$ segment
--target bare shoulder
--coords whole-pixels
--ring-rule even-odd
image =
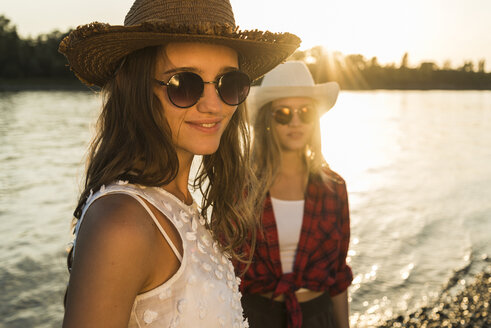
[[[155,244],[155,228],[148,218],[149,214],[135,198],[125,194],[111,194],[97,199],[89,208],[85,214],[84,220],[78,233],[74,261],[74,270],[79,262],[83,262],[87,265],[99,266],[105,263],[111,263],[122,268],[126,266],[137,265],[141,268],[140,274],[148,274],[146,264]]]
[[[64,324],[68,327],[78,327],[78,323],[83,322],[88,326],[96,327],[98,323],[105,322],[115,324],[107,326],[127,326],[129,315],[136,295],[142,292],[152,278],[154,270],[151,257],[152,251],[156,244],[155,229],[152,225],[152,221],[148,219],[148,214],[138,201],[128,195],[120,194],[114,194],[105,196],[95,201],[86,212],[84,220],[78,233],[73,262],[67,294],[67,300]]]
[[[142,205],[135,199],[131,196],[126,194],[110,194],[96,200],[89,208],[86,213],[82,226],[94,226],[100,229],[109,229],[108,233],[113,230],[116,232],[121,231],[123,234],[127,229],[131,230],[136,228],[136,232],[144,233],[148,229],[152,230],[153,227],[150,221],[145,219],[148,215],[148,213]]]
[[[74,269],[80,253],[86,254],[85,259],[92,265],[103,265],[108,262],[118,265],[122,268],[121,272],[136,270],[135,277],[140,284],[139,292],[147,291],[161,284],[172,276],[178,269],[180,262],[169,243],[173,244],[182,255],[183,251],[182,243],[178,232],[171,222],[159,211],[149,203],[146,203],[147,209],[138,201],[130,195],[124,194],[111,194],[98,199],[88,209],[78,234],[74,259]],[[157,220],[170,240],[166,240],[160,232],[151,215]]]
[[[95,242],[94,239],[101,238],[106,245],[114,244],[120,251],[124,250],[129,246],[136,251],[151,247],[152,238],[155,230],[151,220],[148,220],[148,213],[137,200],[130,196],[125,194],[113,194],[102,197],[97,200],[90,206],[85,215],[84,220],[79,232],[78,239],[88,239]],[[77,249],[80,243],[77,239]]]

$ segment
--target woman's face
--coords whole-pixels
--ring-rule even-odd
[[[167,87],[155,83],[154,92],[161,102],[165,116],[171,129],[173,141],[178,154],[200,155],[213,154],[218,148],[222,135],[237,107],[225,104],[220,98],[215,89],[216,84],[205,84],[202,96],[195,105],[189,108],[181,108],[174,106],[168,97]],[[166,82],[175,74],[181,72],[192,72],[197,74],[205,81],[216,81],[219,76],[229,71],[238,70],[238,54],[233,50],[225,46],[200,43],[170,43],[161,51],[156,60],[155,79]]]
[[[277,110],[287,107],[293,111],[293,116],[290,122],[286,124],[280,124],[272,117],[272,129],[280,145],[281,151],[296,151],[303,150],[310,140],[313,133],[314,123],[318,118],[315,108],[315,103],[313,99],[305,97],[293,97],[274,100],[271,107],[273,113]],[[308,123],[303,122],[299,115],[299,110],[308,107],[310,110],[314,109],[314,120]]]

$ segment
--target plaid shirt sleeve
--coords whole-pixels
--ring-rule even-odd
[[[346,184],[342,178],[338,176],[338,182],[335,187],[336,191],[338,207],[337,211],[340,233],[339,251],[336,263],[333,263],[337,268],[335,276],[335,280],[334,284],[330,286],[329,291],[331,297],[341,293],[346,290],[353,280],[353,276],[351,268],[346,264],[346,259],[349,246],[350,234],[350,221],[348,199]]]

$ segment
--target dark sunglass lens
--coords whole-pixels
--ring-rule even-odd
[[[292,111],[291,109],[287,107],[283,107],[275,110],[273,115],[275,120],[279,123],[285,125],[283,124],[288,124],[292,119]]]
[[[311,123],[315,118],[315,109],[311,107],[307,106],[300,108],[299,112],[299,116],[301,120],[305,123]]]
[[[167,90],[170,101],[176,106],[182,108],[187,108],[192,106],[197,103],[203,92],[203,82],[200,76],[194,73],[190,72],[183,72],[174,75],[170,79],[168,83]]]
[[[238,105],[244,101],[249,93],[250,87],[250,80],[248,76],[244,73],[238,71],[234,71],[225,74],[219,79],[217,87],[218,92],[222,100],[228,105],[233,106]]]

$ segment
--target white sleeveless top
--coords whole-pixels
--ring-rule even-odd
[[[279,243],[280,259],[283,273],[288,273],[293,272],[296,254],[301,232],[304,212],[304,200],[282,200],[271,197],[271,201],[276,222]]]
[[[210,233],[205,227],[205,220],[199,213],[195,202],[189,206],[185,204],[173,195],[160,188],[139,186],[120,181],[107,187],[102,186],[100,190],[89,197],[83,209],[82,216],[78,221],[75,230],[75,238],[82,222],[84,214],[92,203],[97,199],[109,194],[127,194],[136,199],[147,211],[181,262],[179,269],[169,280],[154,289],[137,296],[134,302],[128,327],[170,328],[206,327],[213,328],[222,327],[233,328],[248,327],[247,320],[243,320],[241,301],[241,295],[237,288],[241,280],[235,277],[233,265],[229,259],[223,255]],[[142,199],[144,199],[165,215],[178,231],[183,244],[183,256],[181,256],[151,211]]]

